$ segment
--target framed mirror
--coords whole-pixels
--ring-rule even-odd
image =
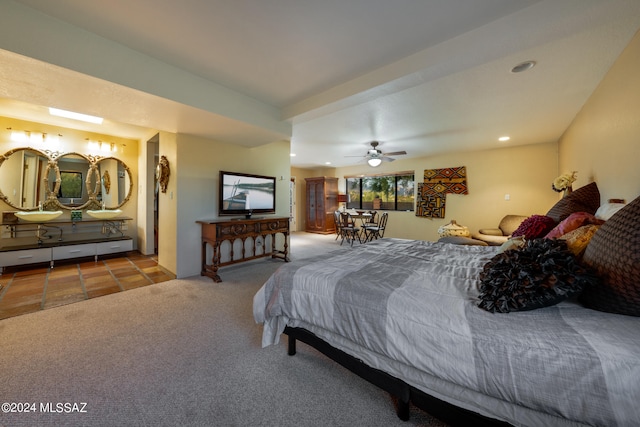
[[[45,203],[56,189],[54,184],[50,184],[57,179],[57,165],[49,155],[39,150],[30,148],[17,148],[9,151],[0,157],[0,199],[15,209],[24,210],[33,210],[38,209],[40,203]]]
[[[133,179],[130,169],[120,160],[114,157],[101,158],[74,152],[62,154],[57,152],[42,151],[26,147],[13,149],[0,156],[0,199],[15,209],[25,211],[38,209],[41,203],[45,210],[68,209],[98,209],[104,205],[108,209],[119,208],[131,198],[133,190]]]
[[[131,198],[133,187],[133,182],[131,173],[128,167],[119,159],[112,157],[106,157],[98,160],[96,164],[98,172],[100,187],[99,193],[97,197],[100,204],[104,203],[105,209],[115,209],[120,207]]]
[[[61,207],[69,209],[82,209],[88,206],[91,197],[95,198],[97,182],[95,167],[89,158],[79,153],[68,153],[58,157],[56,160],[60,178],[57,182],[56,186],[57,190],[57,200]]]

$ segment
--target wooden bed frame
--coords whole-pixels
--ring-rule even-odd
[[[499,426],[504,427],[510,424],[483,416],[474,412],[461,408],[431,396],[399,379],[383,371],[370,367],[358,359],[332,346],[314,334],[302,328],[294,328],[286,326],[284,332],[288,337],[288,355],[292,356],[296,354],[296,341],[298,340],[309,345],[344,367],[392,395],[397,401],[396,413],[401,420],[408,421],[410,414],[410,403],[442,421],[452,426],[494,427]]]

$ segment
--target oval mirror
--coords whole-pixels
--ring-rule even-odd
[[[72,209],[82,209],[89,205],[90,198],[95,196],[97,192],[96,187],[98,181],[96,177],[96,169],[90,159],[79,153],[67,153],[57,158],[57,164],[59,172],[59,179],[56,185],[58,202],[63,208]]]
[[[106,209],[115,209],[120,207],[131,198],[133,187],[133,182],[130,170],[121,160],[113,157],[101,158],[97,163],[97,167],[99,172],[100,186],[100,192],[98,198],[99,202],[104,205]]]
[[[44,203],[49,197],[51,190],[49,186],[50,179],[56,175],[55,164],[49,156],[43,152],[30,148],[16,148],[5,153],[0,159],[0,199],[15,209],[26,210],[32,210],[37,209],[40,203]]]

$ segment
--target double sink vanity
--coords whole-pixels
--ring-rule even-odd
[[[5,267],[47,262],[52,269],[55,261],[74,258],[91,257],[97,260],[98,256],[129,251],[133,249],[133,239],[126,234],[127,222],[133,219],[125,216],[121,208],[131,197],[133,185],[130,169],[120,160],[110,157],[43,151],[31,148],[17,148],[6,153],[0,157],[0,200],[12,209],[2,211],[0,242],[0,275]]]

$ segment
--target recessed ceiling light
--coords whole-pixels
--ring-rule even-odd
[[[503,136],[501,137],[497,140],[504,142],[510,140],[510,137],[508,136]]]
[[[526,61],[519,64],[513,67],[511,70],[512,73],[518,73],[526,71],[532,68],[536,65],[535,61],[529,60],[531,61]]]
[[[81,121],[97,124],[102,124],[104,118],[74,112],[50,107],[48,112],[52,115],[60,117],[68,118]]]
[[[330,165],[331,163],[332,162],[327,162],[329,161],[325,162],[326,165]]]
[[[290,153],[290,157],[296,157],[296,154],[294,153]]]

